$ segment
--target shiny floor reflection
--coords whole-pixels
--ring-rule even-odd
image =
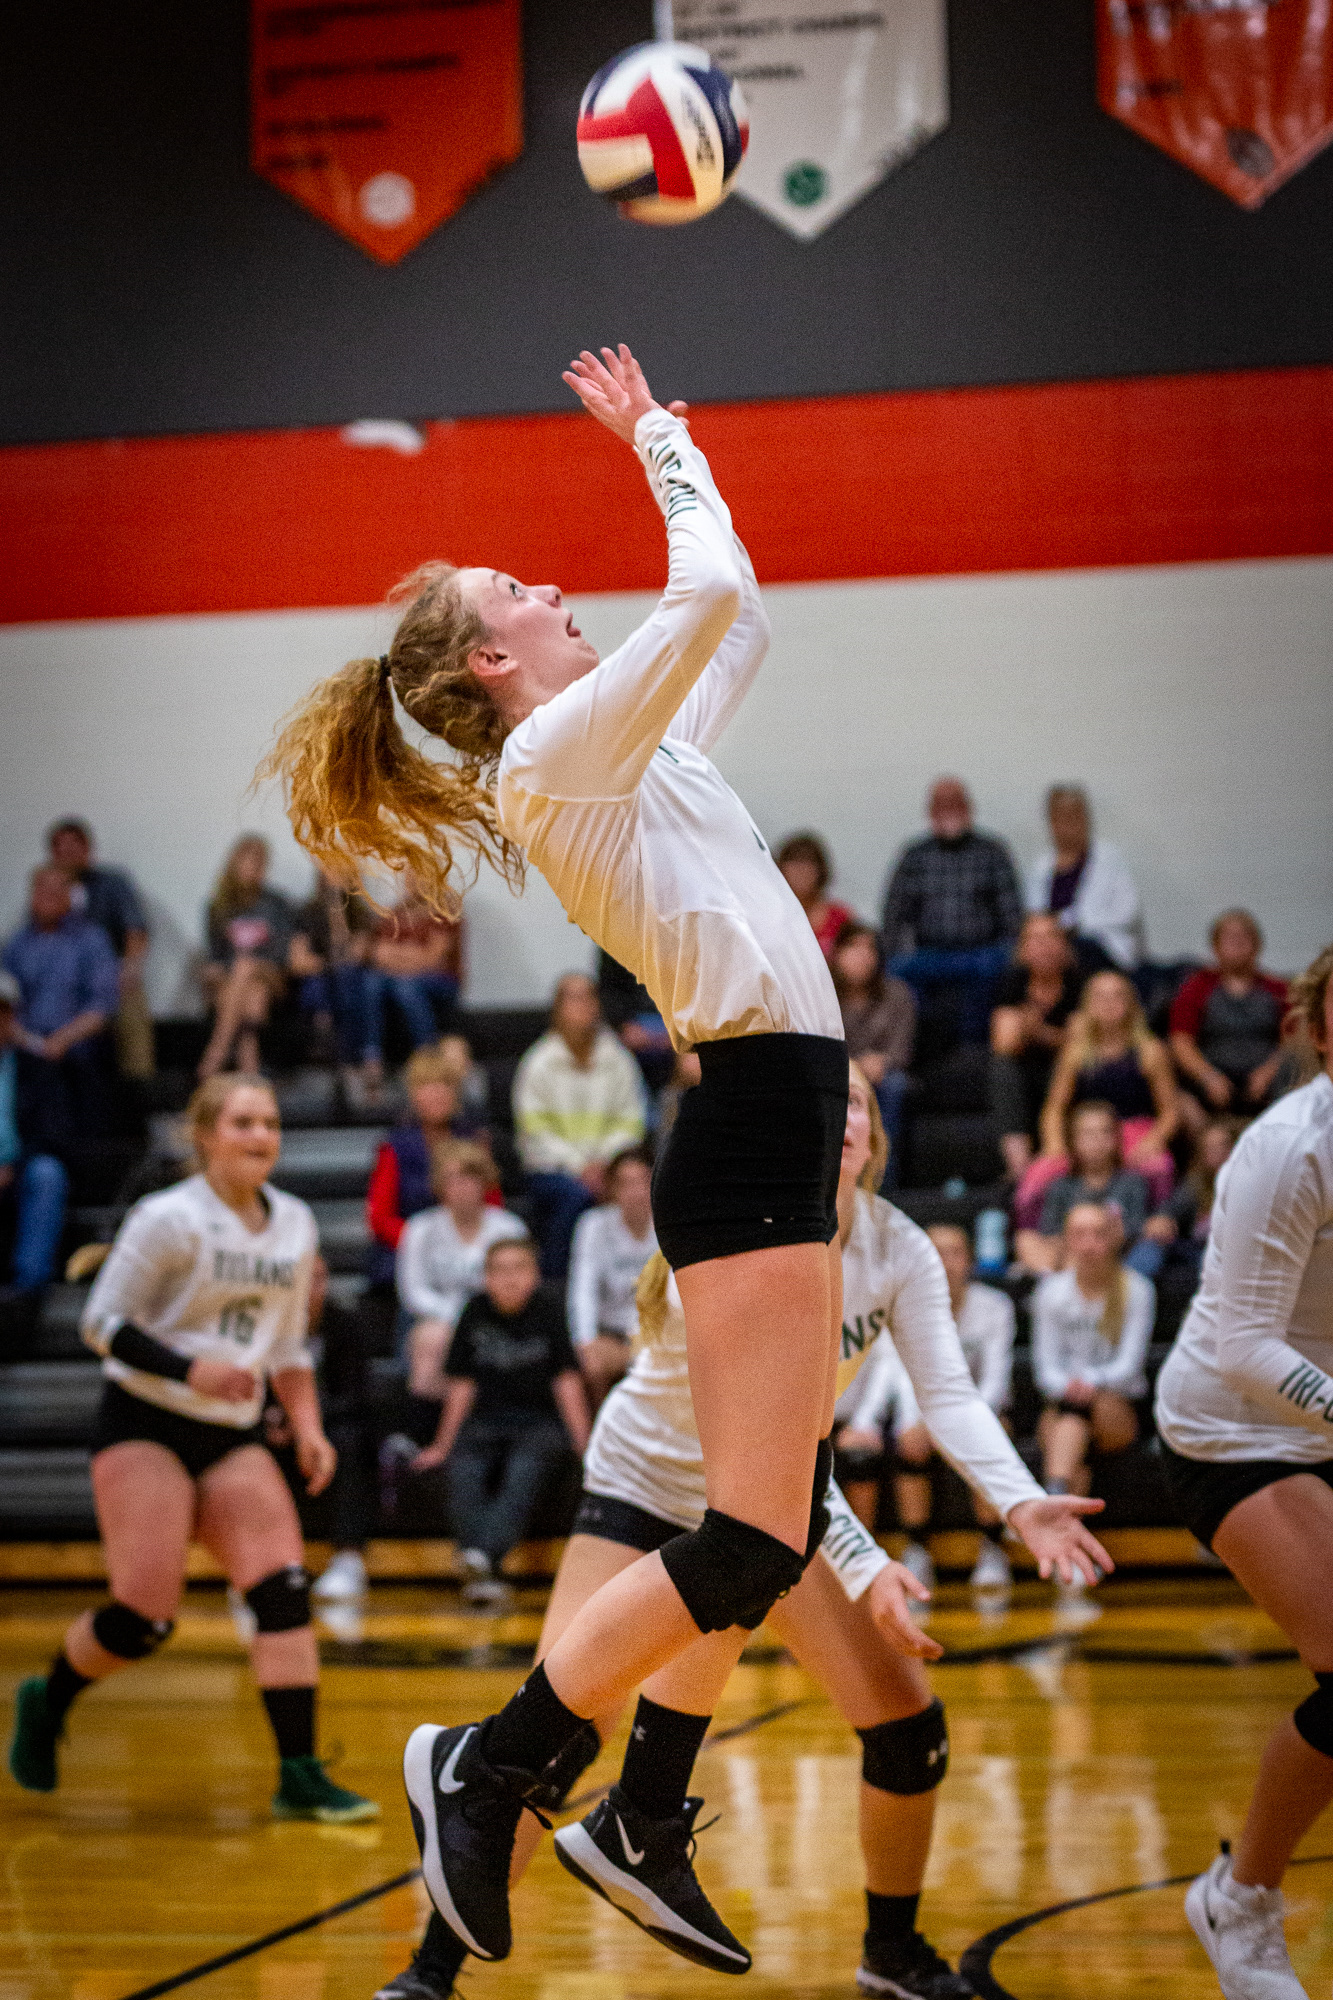
[[[423,1716],[451,1722],[493,1707],[517,1683],[540,1616],[540,1592],[525,1592],[505,1619],[471,1617],[445,1592],[378,1589],[361,1615],[326,1623],[322,1736],[346,1782],[383,1800],[386,1816],[375,1828],[319,1829],[270,1821],[270,1742],[219,1592],[192,1592],[169,1651],[85,1698],[73,1716],[61,1792],[46,1801],[5,1784],[0,2000],[119,2000],[391,1879],[416,1861],[397,1770],[403,1736]],[[1062,1613],[1040,1586],[1021,1586],[1008,1610],[981,1615],[961,1591],[942,1590],[932,1626],[953,1656],[934,1676],[950,1714],[952,1755],[923,1910],[924,1928],[950,1957],[1009,1920],[1070,1900],[1197,1870],[1237,1827],[1263,1738],[1309,1687],[1279,1634],[1224,1578],[1161,1584],[1112,1583],[1091,1620]],[[823,2000],[852,1994],[863,1911],[856,1825],[857,1744],[814,1685],[759,1638],[755,1657],[735,1674],[718,1729],[781,1712],[704,1750],[698,1781],[722,1819],[701,1841],[699,1869],[725,1916],[755,1952],[749,1994]],[[643,2000],[723,1989],[721,1979],[670,1957],[570,1881],[544,1852],[516,1898],[516,1950],[505,1966],[472,1968],[463,1987],[472,2000]],[[1180,1889],[1149,1890],[1036,1922],[996,1950],[992,1974],[1018,2000],[1096,2000],[1112,1995],[1214,1996],[1217,1983],[1183,1920]],[[178,1989],[220,2000],[363,2000],[406,1959],[426,1905],[413,1883]],[[0,1697],[48,1658],[70,1613],[89,1592],[0,1594]],[[1333,1974],[1333,1862],[1295,1870],[1290,1883],[1292,1957],[1312,1993]],[[1332,1826],[1314,1829],[1305,1853],[1333,1852]],[[607,1781],[617,1764],[613,1745],[585,1782]]]

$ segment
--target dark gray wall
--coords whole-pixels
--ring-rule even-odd
[[[524,158],[395,268],[380,267],[248,171],[244,0],[70,0],[11,21],[0,89],[4,200],[0,207],[0,441],[333,424],[363,415],[434,416],[569,407],[557,371],[577,345],[617,337],[634,342],[663,393],[715,400],[1321,362],[1333,358],[1332,152],[1250,216],[1102,114],[1094,103],[1093,0],[951,0],[952,127],[812,246],[802,246],[739,200],[696,227],[657,232],[624,224],[582,187],[572,142],[576,105],[587,75],[613,51],[649,33],[650,0],[531,0],[526,16],[527,146]]]

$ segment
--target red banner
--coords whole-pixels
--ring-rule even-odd
[[[459,207],[492,173],[516,160],[522,148],[522,86],[519,0],[251,0],[251,164],[256,171],[382,263],[395,263]]]
[[[1333,138],[1333,25],[1327,0],[1098,0],[1099,100],[1102,108],[1203,177],[1244,208],[1256,208]]]

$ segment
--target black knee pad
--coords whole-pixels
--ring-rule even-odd
[[[1319,1687],[1294,1711],[1293,1720],[1299,1734],[1308,1745],[1325,1756],[1333,1758],[1333,1671],[1314,1674]]]
[[[153,1620],[119,1601],[113,1600],[101,1607],[92,1618],[93,1635],[103,1650],[125,1660],[137,1661],[151,1655],[170,1637],[174,1627],[173,1620]]]
[[[800,1581],[805,1566],[802,1558],[784,1542],[747,1523],[709,1507],[700,1528],[665,1543],[659,1552],[672,1582],[701,1632],[721,1631],[737,1625],[756,1630],[776,1602]]]
[[[867,1785],[889,1793],[906,1796],[922,1794],[936,1788],[946,1775],[949,1749],[944,1709],[938,1698],[916,1715],[857,1731],[863,1745],[862,1778]]]
[[[827,1492],[833,1466],[833,1447],[831,1437],[820,1439],[817,1447],[808,1536],[803,1566],[808,1567],[818,1551],[828,1530],[831,1518],[827,1503]]]
[[[575,1783],[598,1756],[601,1746],[601,1739],[594,1724],[587,1720],[542,1771],[536,1788],[527,1795],[527,1802],[547,1812],[556,1812],[563,1809]]]
[[[245,1599],[255,1616],[258,1633],[277,1633],[301,1628],[309,1624],[311,1616],[310,1579],[302,1564],[293,1564],[271,1573],[245,1593]]]

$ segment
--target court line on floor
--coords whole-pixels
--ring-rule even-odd
[[[1143,1883],[1133,1884],[1053,1904],[1015,1919],[987,1933],[966,1948],[960,1960],[959,1971],[972,1985],[979,2000],[1021,2000],[996,1979],[991,1969],[991,1962],[996,1951],[1016,1936],[1045,1921],[1063,1914],[1144,1893],[1189,1885],[1195,1878],[1194,1872]],[[1300,1857],[1289,1865],[1295,1867],[1333,1863],[1333,1854]]]
[[[416,1866],[384,1882],[357,1893],[333,1905],[126,1995],[122,2000],[153,2000],[303,1933],[418,1880],[422,1870]],[[704,1747],[739,1737],[811,1703],[807,1697],[781,1703],[707,1737]],[[589,1804],[605,1795],[609,1785],[581,1794],[566,1802],[569,1809]]]

